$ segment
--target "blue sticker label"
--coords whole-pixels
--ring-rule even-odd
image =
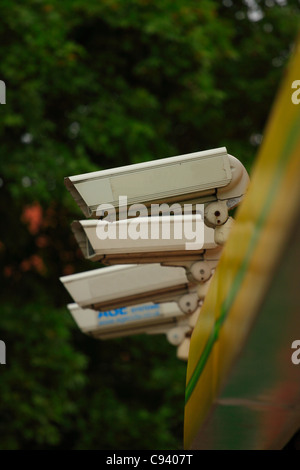
[[[144,305],[132,307],[124,307],[116,309],[103,312],[98,312],[98,325],[109,325],[117,323],[122,323],[155,317],[160,316],[160,304],[153,304],[151,305]]]

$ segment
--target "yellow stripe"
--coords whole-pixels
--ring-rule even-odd
[[[296,205],[299,201],[300,147],[300,105],[294,105],[291,100],[292,90],[291,85],[294,80],[300,79],[300,55],[298,46],[295,55],[288,68],[286,76],[272,111],[246,197],[238,212],[235,225],[227,243],[192,337],[187,372],[187,402],[185,410],[185,448],[189,448],[208,411],[244,341],[271,277],[277,258],[284,244],[288,226],[291,224]],[[241,285],[232,303],[228,305],[228,297],[235,285],[240,281]],[[243,280],[239,279],[245,258],[251,251],[251,255]],[[216,336],[217,320],[223,316],[225,307],[226,320]],[[204,356],[206,361],[195,381],[195,373]],[[214,341],[207,357],[207,345],[215,332]],[[260,237],[255,241],[255,236],[259,223],[262,223]],[[272,196],[272,203],[269,208],[265,205]]]

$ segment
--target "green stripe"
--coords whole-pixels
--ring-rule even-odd
[[[218,338],[220,330],[227,317],[243,281],[256,245],[269,212],[274,198],[276,195],[283,171],[292,155],[295,147],[299,138],[300,114],[299,114],[288,136],[280,158],[273,183],[265,204],[256,225],[248,247],[247,253],[239,269],[233,282],[232,287],[221,308],[221,312],[220,316],[216,321],[212,331],[208,340],[186,387],[185,403],[187,403],[192,394],[195,387],[203,371],[214,345]]]

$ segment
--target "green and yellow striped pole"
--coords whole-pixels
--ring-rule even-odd
[[[259,448],[259,443],[247,433],[249,445],[246,438],[241,445],[238,438],[234,439],[234,432],[241,432],[236,422],[245,427],[250,426],[249,419],[242,420],[243,412],[247,407],[247,399],[264,408],[264,419],[255,420],[253,433],[262,433],[267,422],[265,408],[274,406],[268,390],[247,396],[247,371],[240,371],[240,377],[234,376],[234,380],[241,386],[243,399],[233,387],[231,391],[231,402],[228,396],[222,399],[223,390],[230,389],[230,376],[243,358],[243,353],[257,327],[257,319],[263,314],[266,318],[266,324],[272,331],[284,326],[287,321],[296,335],[294,339],[300,339],[300,323],[290,324],[296,317],[282,314],[273,325],[263,308],[270,291],[275,274],[280,271],[284,253],[290,243],[295,219],[299,219],[300,195],[300,104],[293,103],[292,95],[295,90],[291,87],[296,80],[300,80],[300,46],[299,41],[286,72],[267,125],[260,150],[252,172],[250,184],[245,198],[237,212],[236,220],[216,271],[192,336],[187,370],[184,439],[184,449],[221,448],[226,440],[222,438],[222,432],[232,431],[232,446],[238,449],[240,445]],[[232,420],[232,425],[236,430],[230,428],[230,413],[226,415],[227,423],[221,421],[222,411],[218,410],[226,402],[231,404],[236,421]],[[259,368],[263,357],[257,349],[258,343],[253,343],[251,350],[247,351],[248,358],[253,355]],[[287,356],[287,369],[294,367],[290,373],[292,384],[298,381],[300,368],[291,364]],[[295,406],[294,399],[286,402],[284,406]],[[272,382],[273,390],[281,379],[278,375],[276,381]],[[259,375],[249,371],[249,375],[255,380]],[[283,363],[282,378],[286,381]],[[210,433],[209,444],[205,436]],[[280,331],[276,342],[280,343]],[[277,368],[277,363],[268,366]],[[240,406],[240,415],[235,415]],[[262,438],[262,447],[267,445]],[[265,434],[272,432],[266,429]]]

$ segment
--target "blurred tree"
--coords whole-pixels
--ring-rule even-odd
[[[2,263],[0,337],[7,345],[7,366],[1,366],[0,401],[1,449],[71,448],[98,449],[179,449],[182,443],[184,382],[186,365],[175,358],[175,350],[161,337],[138,337],[102,342],[87,338],[78,331],[64,306],[70,299],[58,281],[60,275],[95,268],[92,264],[84,261],[72,236],[69,225],[72,219],[82,217],[63,184],[64,176],[222,146],[242,161],[249,170],[263,135],[263,129],[298,27],[300,3],[295,0],[271,1],[162,0],[156,3],[145,0],[64,0],[30,0],[20,4],[2,0],[0,5],[1,75],[7,86],[7,104],[1,106],[0,200],[1,218],[0,250]]]

